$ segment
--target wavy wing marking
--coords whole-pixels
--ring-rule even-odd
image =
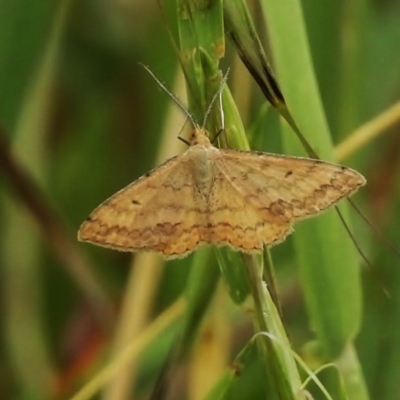
[[[361,174],[349,168],[322,161],[304,158],[288,157],[265,153],[225,150],[220,152],[215,162],[218,179],[214,185],[227,193],[227,198],[232,199],[234,193],[243,200],[237,210],[231,216],[231,220],[242,226],[249,225],[257,229],[258,236],[263,243],[269,245],[281,242],[291,230],[292,224],[297,220],[317,215],[335,204],[343,198],[351,195],[361,186],[365,184],[365,179]],[[240,206],[259,218],[246,219],[246,214],[244,210],[240,210]],[[213,195],[217,199],[224,198],[225,194]],[[223,189],[229,185],[231,189]],[[222,208],[221,204],[216,208]]]
[[[197,229],[199,211],[195,202],[193,179],[191,169],[186,167],[187,157],[182,155],[168,161],[123,189],[97,207],[82,225],[78,234],[80,240],[123,251],[154,250],[168,258],[181,257],[194,250],[200,241]]]

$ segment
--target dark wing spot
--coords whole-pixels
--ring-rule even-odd
[[[293,174],[293,171],[289,170],[291,171],[289,171],[285,174],[285,178],[286,178]]]
[[[138,205],[142,204],[137,200],[133,199],[132,201],[131,199],[132,204]]]

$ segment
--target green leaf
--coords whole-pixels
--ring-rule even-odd
[[[296,227],[294,238],[298,264],[300,268],[302,282],[312,326],[330,357],[339,355],[348,342],[352,341],[359,330],[361,317],[361,298],[358,256],[335,211],[329,211],[322,216],[303,222]],[[300,1],[292,0],[285,2],[262,1],[264,14],[267,20],[278,77],[289,109],[296,123],[312,146],[323,159],[330,160],[333,153],[330,135],[321,101],[315,76]],[[284,136],[284,151],[292,155],[303,154],[293,133],[287,130]],[[347,221],[349,221],[346,204],[342,204],[341,209]]]

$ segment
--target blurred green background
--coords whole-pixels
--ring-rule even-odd
[[[0,0],[0,123],[2,139],[0,183],[0,282],[1,288],[0,399],[67,399],[105,364],[113,352],[132,339],[181,295],[190,282],[193,256],[161,265],[160,260],[144,256],[133,261],[132,256],[76,242],[78,226],[98,204],[163,160],[184,150],[177,138],[185,119],[138,62],[148,65],[174,93],[185,99],[184,84],[165,24],[176,32],[176,2],[164,0],[162,12],[155,1],[115,0],[91,1],[37,1],[26,4],[12,0]],[[314,67],[328,123],[335,143],[339,143],[354,130],[393,105],[400,98],[400,2],[395,0],[350,2],[343,0],[303,0],[302,4]],[[362,327],[355,342],[361,368],[371,399],[400,399],[400,260],[354,215],[356,238],[373,267],[362,269],[363,311]],[[210,289],[213,299],[199,334],[196,349],[176,375],[171,399],[202,399],[254,332],[245,306],[240,309],[231,302],[222,283]],[[400,126],[395,124],[341,162],[355,168],[365,175],[369,184],[354,200],[373,223],[400,249]],[[295,351],[312,365],[310,342],[313,338],[296,269],[297,263],[290,239],[272,251],[277,272],[285,325]],[[227,41],[226,59],[222,61],[222,70],[232,67],[229,83],[246,128],[253,133],[263,125],[262,150],[279,151],[264,98],[236,56],[233,46]],[[125,395],[117,395],[111,385],[101,395],[106,398],[146,398],[170,348],[179,323],[175,323],[147,346],[135,368],[129,368]],[[246,370],[230,398],[257,398],[263,379],[255,360]],[[268,47],[268,36],[258,2],[249,2],[264,44]],[[17,192],[20,182],[14,167],[22,173],[22,187],[33,181],[32,192]],[[124,328],[123,323],[131,315],[136,327]],[[209,267],[218,275],[218,264],[212,257]],[[293,80],[302,80],[293,69]],[[125,329],[131,334],[123,340]],[[257,150],[257,138],[252,147]]]

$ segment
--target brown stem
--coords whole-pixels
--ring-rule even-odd
[[[34,218],[45,236],[48,244],[66,268],[68,273],[82,291],[102,327],[108,330],[111,325],[113,317],[112,308],[112,303],[104,289],[101,286],[96,277],[92,272],[92,267],[88,261],[77,248],[75,242],[71,237],[61,220],[51,208],[45,195],[27,172],[21,166],[13,156],[6,139],[6,135],[3,128],[0,125],[0,168],[8,180],[15,194],[24,205]]]

